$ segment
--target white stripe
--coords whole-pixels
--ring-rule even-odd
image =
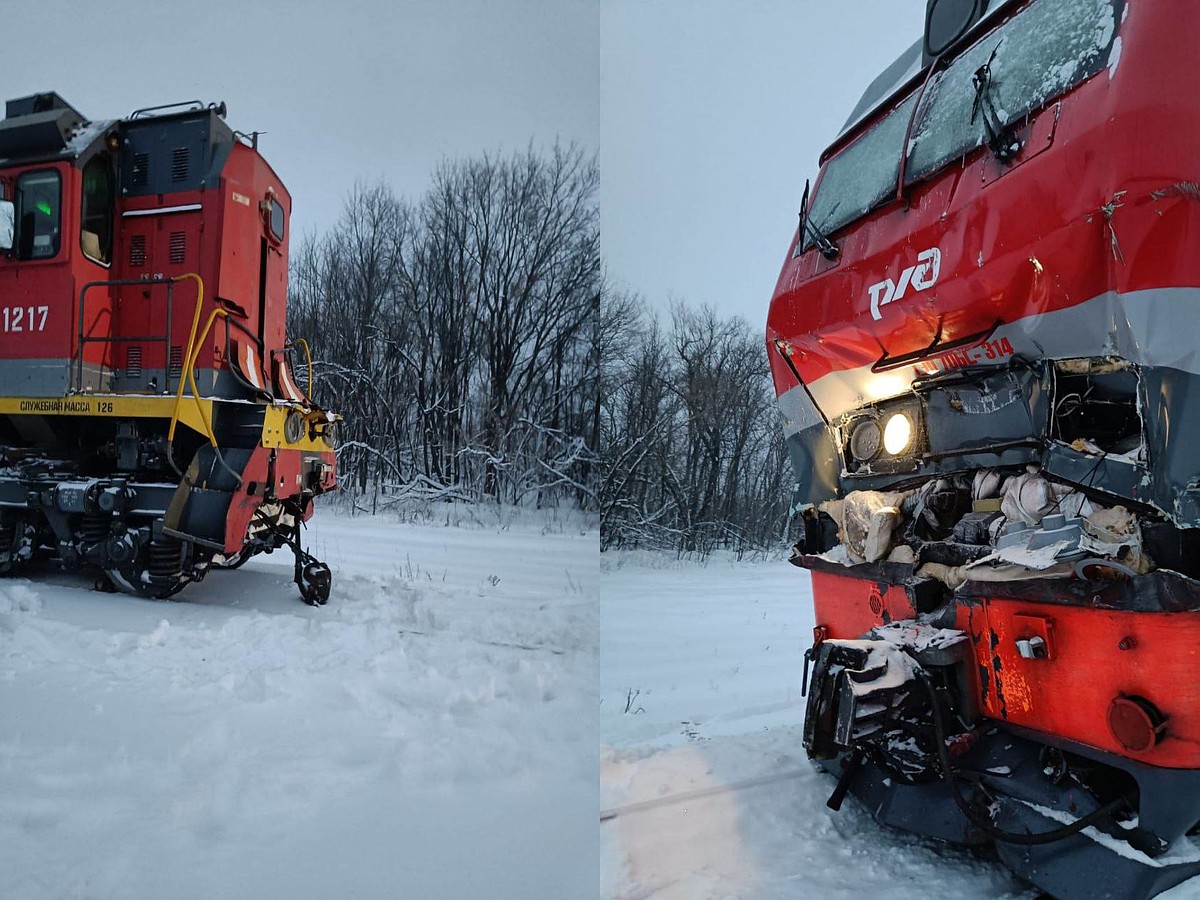
[[[252,346],[248,344],[241,344],[245,360],[242,367],[243,371],[247,378],[256,388],[263,389],[262,378],[254,356],[254,350]]]
[[[200,210],[203,206],[199,203],[146,209],[127,210],[122,213],[122,217],[133,217],[173,213]]]
[[[1032,313],[998,328],[989,340],[1009,339],[1016,354],[1030,360],[1117,356],[1139,365],[1172,368],[1200,376],[1200,347],[1189,324],[1200,311],[1200,287],[1146,289],[1129,293],[1107,292],[1073,306],[1042,313]],[[912,379],[938,369],[930,363],[941,355],[935,352],[921,366],[921,373],[915,364],[876,374],[869,365],[829,373],[808,384],[814,399],[825,415],[831,419],[874,402],[907,393]],[[1000,358],[994,364],[1005,365],[1009,358]]]
[[[281,361],[279,366],[279,370],[282,390],[289,398],[295,401],[303,400],[303,395],[295,384],[290,375],[290,371],[286,363]]]

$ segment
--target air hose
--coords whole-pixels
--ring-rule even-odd
[[[1072,823],[1050,831],[1031,833],[1008,832],[996,827],[986,816],[980,814],[963,795],[952,773],[946,748],[944,724],[937,690],[926,673],[920,673],[920,680],[929,692],[932,706],[938,756],[943,779],[950,784],[956,804],[967,818],[991,838],[1007,843],[1024,846],[1049,844],[1077,834],[1115,812],[1128,802],[1128,798],[1122,795]]]

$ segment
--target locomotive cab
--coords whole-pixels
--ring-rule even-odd
[[[257,149],[257,136],[235,132],[225,123],[225,106],[195,102],[139,110],[122,119],[92,122],[54,92],[8,101],[0,135],[0,574],[49,555],[69,566],[96,566],[118,589],[165,597],[219,565],[237,565],[253,554],[291,545],[297,555],[297,581],[306,600],[322,603],[329,592],[329,570],[301,549],[299,532],[316,496],[336,487],[334,444],[337,416],[317,406],[292,374],[298,360],[312,381],[306,343],[286,338],[289,192]]]

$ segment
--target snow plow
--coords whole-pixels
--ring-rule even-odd
[[[309,605],[325,604],[330,592],[330,569],[301,546],[301,526],[312,515],[314,497],[336,488],[336,414],[317,407],[291,376],[294,354],[304,351],[311,391],[312,367],[306,342],[286,338],[289,193],[258,149],[258,135],[236,132],[225,123],[226,104],[191,102],[138,110],[123,119],[90,121],[56,92],[8,100],[0,129],[0,575],[15,573],[42,559],[100,574],[96,586],[156,598],[169,597],[215,568],[237,568],[251,556],[288,546],[295,554],[295,582]]]
[[[990,848],[1014,873],[1060,900],[1150,898],[1200,872],[1200,327],[1200,115],[1196,100],[1178,88],[1200,77],[1200,7],[1138,0],[928,0],[923,38],[873,82],[822,161],[772,298],[766,344],[797,484],[793,510],[804,526],[791,562],[811,571],[816,627],[806,658],[804,747],[836,780],[829,807],[854,794],[881,823],[959,844]]]

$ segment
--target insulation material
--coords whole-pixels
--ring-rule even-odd
[[[967,579],[966,567],[962,566],[956,566],[952,567],[941,563],[930,562],[921,566],[917,572],[918,576],[936,579],[946,585],[949,589],[954,590],[961,586]]]
[[[893,531],[901,521],[899,508],[892,506],[877,509],[870,518],[864,544],[863,554],[867,562],[874,562],[884,558],[888,555],[891,546]]]
[[[1092,535],[1102,541],[1115,544],[1127,543],[1131,540],[1137,540],[1137,528],[1135,516],[1123,506],[1118,505],[1107,509],[1098,509],[1084,517],[1084,528]]]
[[[1044,516],[1057,508],[1058,502],[1048,480],[1043,477],[1037,467],[1031,465],[1026,472],[1012,478],[1005,484],[1001,510],[1006,518],[1011,521],[1020,521],[1029,526],[1035,526],[1041,523]]]
[[[901,519],[899,509],[906,494],[890,492],[857,491],[849,493],[843,501],[823,504],[821,510],[832,517],[839,526],[839,536],[846,548],[849,559],[852,563],[874,562],[886,557],[892,545],[892,531]]]
[[[972,499],[976,501],[1000,498],[1004,479],[998,470],[989,468],[977,471],[974,476],[972,486]]]

